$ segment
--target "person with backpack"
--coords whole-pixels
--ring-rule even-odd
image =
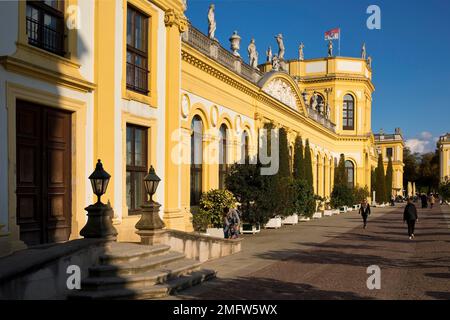
[[[368,217],[371,213],[370,209],[370,205],[368,203],[366,199],[364,199],[361,204],[359,211],[359,212],[363,219],[363,228],[366,229],[367,225],[367,221]]]

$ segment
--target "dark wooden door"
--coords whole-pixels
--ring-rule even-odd
[[[21,239],[28,245],[35,245],[44,243],[64,241],[69,239],[71,224],[71,115],[67,112],[23,101],[17,101],[16,118],[16,152],[17,170],[16,175],[17,187],[16,191],[17,201],[17,222],[20,227]]]

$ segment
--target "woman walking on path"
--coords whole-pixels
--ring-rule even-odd
[[[368,216],[369,216],[371,212],[370,209],[370,205],[368,204],[366,199],[364,199],[361,204],[361,206],[359,212],[361,215],[363,219],[363,223],[364,223],[363,227],[365,230],[367,226],[367,222]]]
[[[431,209],[432,209],[435,202],[435,199],[433,194],[430,194],[429,198],[430,208]]]
[[[403,218],[404,222],[407,222],[408,228],[408,232],[409,238],[410,240],[414,238],[414,234],[415,224],[418,219],[417,210],[415,206],[412,202],[412,198],[408,198],[408,202],[404,210],[404,214]]]

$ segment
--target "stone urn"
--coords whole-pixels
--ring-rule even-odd
[[[231,45],[231,49],[234,56],[239,57],[240,57],[240,54],[238,52],[238,51],[240,48],[240,44],[241,38],[237,33],[237,31],[234,31],[233,35],[231,36],[229,40]]]

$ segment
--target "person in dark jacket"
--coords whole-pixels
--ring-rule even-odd
[[[426,195],[424,194],[422,194],[421,197],[422,208],[427,208],[428,199]]]
[[[412,198],[408,198],[408,202],[404,210],[404,214],[403,218],[404,222],[406,222],[408,226],[408,232],[409,238],[410,240],[414,238],[414,234],[415,224],[418,219],[417,210],[415,206],[412,202]]]
[[[363,223],[364,223],[363,227],[365,230],[367,226],[367,222],[368,216],[369,216],[371,212],[370,209],[370,205],[368,204],[366,199],[364,199],[361,204],[361,206],[359,212],[363,219]]]

